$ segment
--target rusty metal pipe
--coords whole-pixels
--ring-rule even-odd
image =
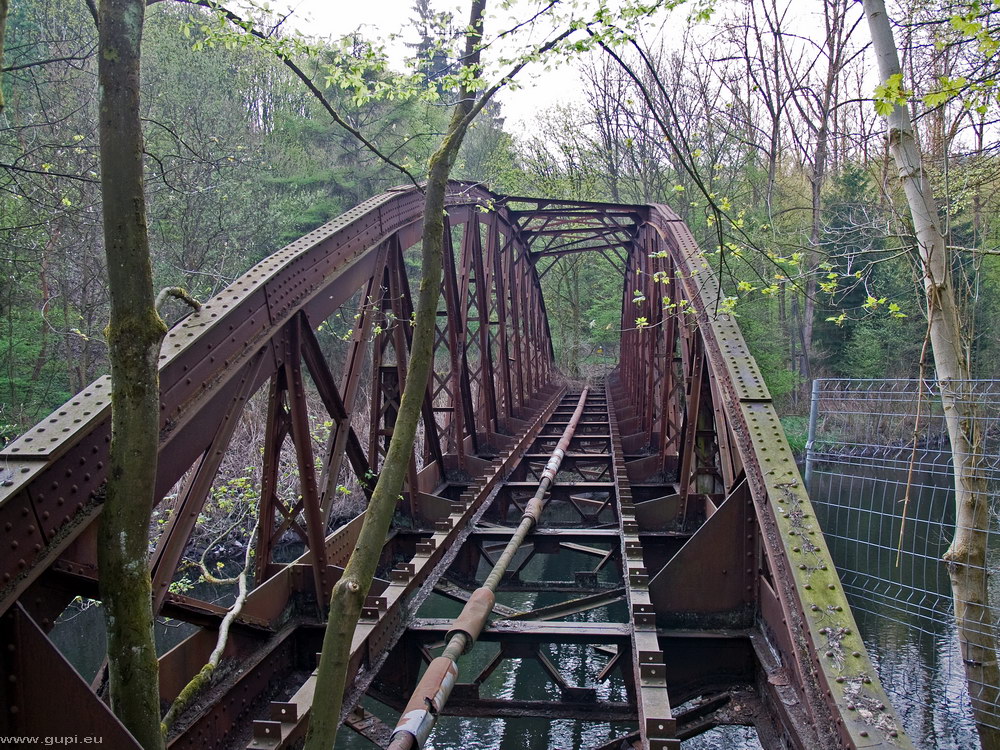
[[[470,650],[487,622],[495,601],[495,592],[516,553],[526,537],[538,522],[547,502],[547,497],[582,415],[589,389],[584,388],[576,408],[556,447],[553,451],[540,478],[538,488],[526,507],[518,527],[482,586],[474,592],[448,631],[444,653],[431,662],[411,696],[392,734],[388,750],[411,750],[415,747],[423,748],[436,721],[436,717],[446,703],[458,676],[457,659]]]
[[[540,479],[538,487],[533,497],[526,505],[520,524],[484,583],[484,587],[495,591],[513,558],[526,536],[537,523],[547,501],[546,497],[581,418],[589,389],[585,388],[582,393],[576,409],[546,465]]]

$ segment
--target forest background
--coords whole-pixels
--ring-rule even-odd
[[[453,177],[483,182],[500,193],[633,203],[668,202],[687,222],[724,281],[720,309],[736,315],[794,441],[800,447],[810,382],[817,377],[912,377],[923,373],[928,341],[922,268],[880,117],[902,100],[910,110],[944,221],[972,375],[996,378],[1000,342],[992,325],[999,301],[996,96],[1000,1],[936,3],[903,0],[892,7],[906,80],[877,85],[860,5],[852,0],[691,2],[612,55],[582,43],[573,64],[580,94],[508,127],[501,106],[493,104],[474,122]],[[410,71],[391,64],[382,39],[309,37],[294,31],[286,16],[247,2],[236,6],[257,31],[191,2],[152,2],[145,26],[142,95],[149,227],[156,287],[181,287],[206,300],[275,250],[367,198],[424,172],[463,80],[457,52],[464,30],[452,14],[415,0],[405,29]],[[0,122],[0,322],[0,446],[109,369],[105,333],[109,310],[99,188],[95,5],[89,0],[0,0],[7,17]],[[612,250],[538,261],[558,365],[570,378],[599,374],[615,364],[622,304],[630,305],[623,257]],[[213,580],[205,555],[219,544],[214,571],[224,570],[244,541],[248,561],[260,482],[259,434],[265,418],[258,402],[241,417],[242,438],[205,508],[188,560],[201,580]],[[317,335],[334,371],[340,369],[360,299],[321,326]],[[359,510],[362,492],[347,483],[334,524]],[[189,312],[184,303],[167,300],[161,313],[171,323]],[[324,443],[331,423],[312,424],[316,444]],[[341,124],[332,123],[317,93],[343,115]],[[285,460],[283,478],[295,493],[296,468]],[[358,132],[379,147],[381,158],[359,141]],[[540,17],[561,0],[536,5]],[[686,300],[665,300],[666,306],[685,310]],[[409,278],[419,281],[415,252]],[[163,525],[170,503],[153,520]]]
[[[710,19],[688,24],[689,6],[674,12],[624,55],[633,75],[597,50],[573,62],[580,82],[578,99],[542,109],[512,132],[496,104],[475,122],[454,174],[504,193],[602,201],[669,204],[685,219],[720,271],[734,312],[796,442],[813,377],[916,377],[926,330],[910,225],[872,97],[876,83],[860,6],[848,0],[815,0],[803,22],[802,3],[773,0],[717,2]],[[445,125],[461,25],[449,14],[416,0],[403,33],[414,70],[436,84],[439,97],[380,96],[372,92],[406,89],[407,73],[392,68],[382,41],[354,33],[341,38],[304,38],[281,16],[259,7],[245,9],[271,41],[255,45],[247,35],[220,32],[220,18],[205,9],[175,2],[151,5],[144,38],[143,95],[149,222],[156,287],[181,286],[205,300],[282,245],[406,178],[330,120],[315,98],[274,54],[275,44],[289,50],[339,112],[394,160],[419,176]],[[0,445],[108,370],[104,332],[108,310],[98,179],[95,26],[85,1],[13,0],[8,15],[0,129]],[[910,105],[944,216],[975,377],[997,377],[1000,338],[990,323],[1000,310],[995,69],[996,4],[964,3],[960,9],[908,0],[894,5]],[[587,254],[542,261],[543,285],[559,367],[573,377],[615,362],[622,294],[621,259]],[[334,362],[352,319],[344,315],[319,331]],[[163,311],[169,324],[188,312],[183,303],[168,302]]]

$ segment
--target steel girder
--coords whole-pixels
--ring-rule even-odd
[[[377,679],[390,651],[431,637],[432,623],[410,619],[432,589],[460,599],[467,594],[449,582],[504,540],[495,524],[522,503],[557,437],[545,423],[560,418],[538,261],[584,251],[604,254],[624,275],[621,362],[608,388],[608,416],[584,417],[566,455],[565,470],[577,478],[552,496],[574,510],[580,528],[540,529],[531,535],[532,554],[572,551],[592,560],[571,585],[516,580],[503,583],[510,590],[557,586],[569,599],[549,610],[511,614],[519,628],[491,626],[484,637],[504,642],[507,655],[529,650],[556,681],[562,678],[537,648],[574,630],[538,624],[615,601],[626,601],[629,621],[585,634],[588,639],[621,645],[606,670],[624,674],[631,700],[608,711],[641,721],[633,743],[666,748],[723,716],[711,691],[728,668],[741,674],[769,718],[758,723],[788,746],[908,747],[868,660],[767,392],[734,321],[718,311],[719,286],[684,224],[667,208],[498,196],[476,185],[451,183],[433,376],[425,399],[419,449],[412,455],[403,507],[410,527],[394,531],[352,647],[355,701]],[[233,630],[226,658],[236,665],[214,700],[189,715],[170,747],[282,746],[300,736],[311,705],[311,676],[267,711],[276,683],[310,671],[320,635],[315,616],[353,547],[362,516],[328,534],[327,524],[338,486],[347,471],[369,489],[380,468],[405,380],[412,306],[404,252],[419,240],[422,197],[414,188],[379,195],[265,260],[169,332],[161,357],[161,446],[157,498],[178,487],[171,516],[151,558],[156,606],[202,628],[161,659],[161,694],[171,700],[205,661],[224,609],[168,590],[247,401],[264,389],[267,406],[254,591]],[[71,682],[72,712],[119,735],[113,716],[57,655],[45,633],[73,595],[96,596],[96,535],[110,424],[107,380],[102,378],[0,453],[0,519],[6,528],[0,564],[0,619],[5,645],[3,703],[25,710],[5,713],[0,732],[44,733],[35,704],[52,674]],[[561,704],[502,706],[466,694],[451,709],[471,715],[585,715],[584,696],[566,683]],[[314,332],[333,312],[351,306],[358,315],[342,363],[333,371]],[[290,443],[299,477],[297,494],[284,498],[277,482],[282,448]],[[313,445],[308,404],[319,402],[331,428],[321,449]],[[276,561],[276,547],[291,535],[300,538],[306,552],[291,564]],[[609,564],[620,569],[624,589],[593,589],[594,575]],[[377,736],[377,721],[361,711],[347,723]],[[48,655],[38,670],[23,656],[27,647]]]
[[[404,251],[420,239],[423,196],[415,189],[394,191],[375,197],[261,262],[169,332],[160,356],[161,426],[156,502],[181,482],[171,513],[151,560],[156,607],[212,621],[217,607],[167,592],[248,399],[264,387],[268,394],[256,566],[257,592],[241,618],[242,624],[274,629],[293,591],[327,592],[351,550],[357,522],[328,537],[326,522],[344,462],[362,486],[370,487],[379,470],[405,378],[412,308]],[[489,463],[475,455],[485,445],[496,454],[534,417],[538,398],[550,381],[552,356],[539,284],[518,228],[505,209],[487,210],[494,196],[473,185],[452,182],[448,191],[449,249],[445,263],[433,378],[428,387],[420,433],[424,454],[413,459],[406,490],[408,514],[425,521],[433,502],[421,502],[453,469],[480,477]],[[0,521],[5,525],[5,542],[0,560],[0,613],[34,618],[45,631],[74,595],[96,596],[96,534],[110,425],[109,379],[103,377],[1,452]],[[330,370],[313,332],[331,313],[353,301],[359,302],[358,319],[339,381]],[[187,668],[200,657],[202,638],[194,638],[186,654],[169,656],[161,683],[165,700],[173,697],[191,674]],[[317,474],[306,400],[311,390],[318,394],[331,429]],[[278,493],[279,454],[290,440],[299,476],[297,498],[284,500]],[[275,563],[274,548],[288,533],[300,537],[309,553],[293,567]],[[22,675],[6,705],[17,706],[32,682],[46,677]],[[367,404],[358,399],[367,369],[376,385]],[[4,714],[4,728],[31,730],[14,714]],[[234,639],[233,652],[249,649],[243,634]]]

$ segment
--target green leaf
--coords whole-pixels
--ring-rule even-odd
[[[904,106],[912,92],[905,90],[902,85],[902,74],[894,74],[883,83],[877,86],[874,93],[874,106],[877,113],[882,116],[887,116],[892,113],[894,106]]]

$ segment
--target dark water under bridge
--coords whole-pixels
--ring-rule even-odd
[[[754,725],[765,748],[910,748],[867,656],[765,385],[733,318],[718,312],[719,285],[686,227],[667,206],[618,205],[504,196],[457,181],[448,188],[448,226],[435,362],[399,514],[352,646],[349,710],[368,695],[400,712],[451,625],[417,611],[430,595],[466,601],[516,526],[580,393],[555,370],[537,262],[547,256],[586,252],[615,255],[623,268],[620,364],[604,382],[593,383],[542,517],[499,585],[497,606],[479,640],[500,645],[484,668],[462,675],[444,712],[454,716],[620,721],[625,730],[603,748],[669,748],[720,723]],[[323,629],[317,611],[353,548],[363,518],[331,525],[331,512],[345,476],[367,484],[380,470],[406,376],[412,308],[404,254],[421,236],[422,194],[401,188],[375,197],[264,260],[169,332],[161,353],[162,410],[157,498],[170,496],[173,509],[151,557],[155,606],[161,614],[194,624],[199,630],[160,658],[160,695],[169,702],[208,659],[225,609],[169,590],[244,409],[257,392],[267,401],[253,591],[233,627],[219,683],[177,724],[169,748],[283,748],[300,741],[312,706],[313,671]],[[74,672],[46,635],[73,597],[97,597],[96,543],[110,429],[110,383],[102,378],[0,452],[0,672],[0,736],[102,736],[106,747],[137,747],[93,689]],[[498,700],[479,688],[506,658],[537,662],[557,688],[558,697]],[[567,643],[585,644],[607,660],[592,684],[574,684],[546,654]],[[326,319],[351,305],[358,316],[342,362],[333,369],[314,332]],[[529,562],[542,554],[581,560],[568,581],[537,580]],[[280,455],[287,443],[300,470],[297,498],[278,491]],[[359,707],[345,717],[347,725],[381,745],[388,727]],[[505,592],[539,592],[558,598],[555,604],[525,612],[502,604]],[[310,436],[310,403],[320,403],[331,432],[318,456]],[[297,535],[307,552],[291,563],[279,562],[280,542]],[[595,686],[614,679],[624,685],[622,700],[601,700]],[[578,614],[606,606],[611,614],[603,623],[580,623]]]

